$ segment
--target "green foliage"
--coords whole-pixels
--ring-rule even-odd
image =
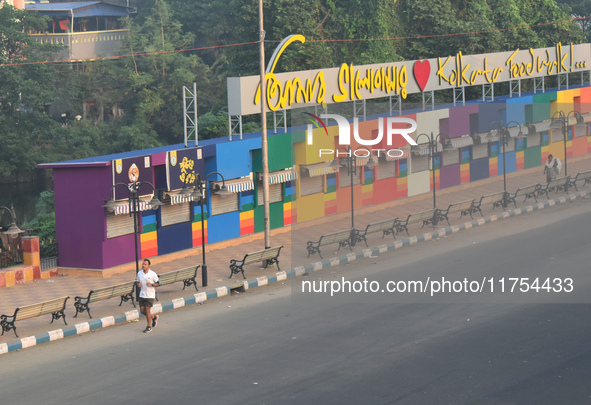
[[[130,34],[121,51],[125,58],[89,61],[75,67],[69,64],[32,64],[0,67],[2,141],[0,145],[0,175],[33,169],[37,163],[81,158],[183,142],[183,87],[197,83],[199,139],[228,136],[226,81],[228,77],[259,75],[259,21],[257,1],[217,0],[193,2],[182,0],[147,0],[142,2],[137,15],[123,21]],[[543,0],[264,0],[265,53],[267,62],[280,41],[291,34],[304,34],[307,43],[289,46],[279,61],[275,72],[306,70],[339,66],[344,63],[359,65],[454,55],[459,52],[473,54],[550,46],[583,41],[587,20],[576,23],[569,22],[569,15],[588,16],[591,8],[591,0],[578,2]],[[45,27],[47,22],[35,14],[6,6],[0,9],[0,64],[47,60],[57,48],[39,44],[26,34],[28,30]],[[244,117],[243,132],[259,130],[260,116]],[[59,122],[48,115],[49,107],[67,113],[66,122]],[[80,121],[73,119],[74,115],[87,116]],[[545,24],[556,21],[568,21],[558,24]],[[438,100],[446,94],[437,94]]]
[[[565,13],[572,16],[581,19],[576,22],[580,25],[582,30],[585,35],[587,43],[591,40],[591,28],[590,21],[588,17],[591,16],[591,0],[557,0],[556,2],[562,9]]]
[[[36,215],[34,219],[28,223],[23,225],[23,228],[28,229],[32,229],[33,234],[39,237],[40,241],[40,252],[42,257],[54,256],[57,255],[57,251],[55,225],[55,216],[54,195],[53,191],[45,191],[40,194],[39,200],[36,205]]]

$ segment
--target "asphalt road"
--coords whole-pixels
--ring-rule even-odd
[[[9,354],[0,357],[0,402],[11,404],[237,404],[591,404],[591,304],[590,259],[591,205],[587,199],[468,231],[304,277],[290,283],[278,284],[163,314],[152,334],[143,334],[144,321],[110,328]],[[433,280],[492,280],[498,288],[500,278],[536,279],[572,278],[573,291],[522,293],[485,292],[436,294],[412,292],[400,294],[377,291],[373,293],[301,293],[303,281],[375,281],[382,287],[390,281],[420,281]]]

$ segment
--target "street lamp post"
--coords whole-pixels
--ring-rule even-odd
[[[217,172],[211,172],[203,180],[198,172],[196,175],[196,179],[195,188],[191,195],[194,199],[199,201],[201,216],[201,225],[202,247],[202,286],[205,287],[208,285],[208,275],[206,262],[205,243],[204,209],[205,197],[205,193],[207,189],[207,181],[210,176],[215,174],[221,177],[222,181],[222,187],[214,192],[214,194],[222,196],[230,194],[232,193],[226,189],[224,176]]]
[[[9,212],[11,216],[11,223],[7,229],[7,230],[2,233],[5,234],[11,237],[16,238],[18,234],[23,233],[23,232],[16,224],[16,215],[13,208],[9,208],[4,206],[0,206],[0,210],[5,210]]]
[[[515,121],[510,121],[505,124],[501,121],[491,122],[490,127],[489,136],[494,137],[492,128],[495,124],[498,128],[498,129],[494,131],[498,131],[502,145],[503,165],[503,175],[504,189],[503,204],[503,208],[507,208],[507,193],[506,170],[506,146],[508,142],[510,136],[509,132],[509,128],[514,127],[519,127],[519,132],[516,138],[521,140],[525,139],[522,129],[522,125]],[[513,126],[509,124],[517,124]]]
[[[584,123],[584,118],[578,111],[574,110],[567,113],[561,110],[554,113],[551,118],[551,126],[556,128],[560,127],[562,131],[563,136],[564,150],[564,160],[565,176],[569,175],[568,174],[567,165],[567,144],[568,124],[571,113],[576,119],[576,125]]]
[[[433,132],[431,132],[430,135],[423,133],[419,134],[416,139],[417,145],[422,137],[427,137],[428,141],[429,151],[429,155],[431,162],[432,173],[433,191],[433,208],[436,209],[436,190],[435,167],[435,156],[439,151],[438,144],[442,139],[446,139],[446,145],[443,149],[443,151],[452,151],[456,149],[451,143],[451,139],[448,135],[444,133],[440,133],[434,136]],[[420,151],[420,145],[413,147],[416,150],[418,147]]]
[[[0,206],[0,218],[1,216],[2,210],[9,211],[11,218],[11,223],[3,233],[13,239],[16,239],[20,233],[24,233],[16,224],[16,215],[13,208],[9,208],[4,206]],[[22,258],[18,251],[13,250],[10,243],[9,245],[4,247],[10,252],[10,260],[13,262],[21,262]],[[2,262],[0,259],[0,265]]]
[[[353,179],[357,172],[357,158],[356,151],[363,149],[368,152],[369,160],[366,166],[370,169],[373,169],[376,165],[372,156],[371,150],[364,146],[361,146],[353,150],[350,145],[346,147],[338,147],[335,152],[335,158],[329,166],[333,168],[347,167],[347,172],[350,177],[351,206],[351,228],[353,233],[354,231],[354,183]],[[344,167],[336,160],[339,150],[343,150],[347,155],[346,164]],[[351,240],[351,245],[354,246],[356,242],[356,238],[352,235]]]
[[[139,197],[139,189],[145,185],[150,186],[154,194],[148,205],[155,209],[164,204],[156,197],[156,191],[154,186],[152,183],[145,181],[136,181],[129,184],[121,183],[115,183],[111,189],[111,198],[102,206],[108,209],[114,209],[117,205],[115,201],[114,191],[117,186],[124,186],[128,191],[129,216],[133,216],[134,224],[135,259],[136,265],[136,275],[139,271],[139,260],[138,241],[139,219],[140,202]]]

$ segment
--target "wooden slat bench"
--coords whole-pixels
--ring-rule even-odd
[[[91,290],[87,297],[76,296],[74,304],[76,311],[74,318],[80,313],[87,311],[91,319],[89,304],[98,301],[108,299],[115,297],[120,297],[121,300],[119,306],[121,306],[123,302],[131,301],[134,307],[135,307],[133,296],[134,289],[136,284],[136,280]]]
[[[517,189],[515,193],[507,193],[507,203],[513,202],[516,208],[516,198],[520,197],[524,197],[524,202],[529,198],[533,198],[537,203],[537,195],[540,184],[536,183]]]
[[[569,186],[574,186],[576,191],[578,191],[578,188],[576,184],[577,181],[584,181],[583,186],[587,184],[587,183],[591,183],[591,171],[585,171],[587,172],[582,172],[578,173],[575,177],[570,179],[569,182]]]
[[[6,315],[4,314],[0,316],[0,324],[2,328],[2,335],[6,332],[13,330],[18,339],[18,335],[16,329],[15,322],[48,314],[52,315],[51,324],[55,320],[62,318],[67,326],[65,312],[66,303],[70,296],[66,296],[60,298],[20,307],[16,309],[13,315]]]
[[[549,192],[554,191],[558,192],[560,190],[568,191],[569,179],[568,175],[565,177],[558,178],[552,180],[546,184],[540,184],[538,188],[537,194],[538,198],[542,193],[546,193],[546,198],[549,198]]]
[[[369,234],[377,232],[383,232],[382,238],[389,234],[391,234],[395,239],[395,225],[398,220],[398,216],[397,217],[370,224],[366,226],[365,230],[355,230],[355,234],[356,242],[364,241],[367,247],[368,246],[366,236]]]
[[[339,251],[341,247],[348,246],[351,250],[351,240],[355,237],[354,233],[354,229],[345,230],[323,235],[320,238],[318,242],[308,241],[306,248],[308,252],[308,256],[318,253],[321,259],[322,257],[320,248],[323,246],[336,243],[339,243]]]
[[[406,220],[402,221],[398,220],[395,226],[398,234],[404,230],[409,236],[408,229],[408,225],[422,222],[421,229],[426,225],[430,224],[434,227],[437,223],[437,209],[430,209],[422,212],[414,213],[409,215]]]
[[[471,200],[466,200],[461,202],[450,204],[446,210],[437,210],[437,222],[441,221],[445,219],[450,226],[448,215],[451,214],[461,212],[460,219],[465,215],[470,215],[472,219],[472,213],[471,209],[475,200],[473,199]]]
[[[200,266],[199,265],[195,267],[190,267],[182,269],[160,274],[159,277],[159,285],[162,286],[175,283],[179,281],[183,281],[183,290],[187,287],[194,285],[196,290],[198,291],[197,284],[196,280],[197,272]]]
[[[230,260],[230,266],[231,274],[229,278],[232,278],[233,275],[241,272],[245,279],[244,270],[243,266],[250,264],[258,262],[262,262],[265,268],[275,263],[277,264],[277,267],[280,271],[278,256],[279,258],[280,251],[283,246],[277,246],[254,252],[246,254],[242,260]]]
[[[471,210],[472,213],[479,212],[483,217],[483,214],[481,210],[482,206],[489,204],[493,204],[493,209],[499,206],[503,206],[503,200],[506,192],[502,191],[482,196],[480,200],[478,201],[475,200],[472,205]]]

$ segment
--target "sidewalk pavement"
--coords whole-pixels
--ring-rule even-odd
[[[0,289],[0,314],[12,315],[17,307],[69,295],[66,310],[67,327],[61,318],[50,324],[51,314],[15,323],[20,339],[16,339],[13,330],[0,337],[0,354],[94,329],[137,319],[138,313],[130,302],[125,302],[119,307],[118,297],[91,304],[92,320],[87,313],[79,314],[75,319],[74,296],[87,296],[90,290],[135,279],[135,269],[105,278],[87,277],[76,275],[63,275]],[[163,311],[229,294],[233,289],[263,285],[270,281],[276,281],[276,267],[262,268],[256,264],[245,266],[246,285],[241,273],[230,278],[229,259],[242,259],[244,254],[264,248],[263,234],[258,234],[208,246],[206,253],[206,262],[208,266],[208,287],[201,287],[201,268],[197,277],[199,292],[192,286],[184,290],[181,282],[157,288],[158,300],[152,313]],[[287,277],[303,273],[305,267],[313,266],[318,269],[356,259],[347,248],[336,251],[338,245],[329,245],[323,249],[323,261],[317,256],[307,257],[306,242],[312,240],[317,241],[320,235],[350,228],[351,222],[351,212],[346,212],[275,230],[271,233],[271,246],[283,245],[279,265],[282,271],[289,273]],[[367,224],[394,217],[406,218],[408,214],[432,208],[434,194],[430,192],[379,205],[354,209],[356,229],[364,229]],[[483,195],[503,191],[503,175],[497,176],[436,191],[438,209],[446,209],[449,204],[471,199],[478,199]],[[159,274],[170,271],[202,264],[201,248],[195,248],[186,252],[186,257],[169,259],[165,256],[157,258],[151,267]],[[507,174],[507,191],[513,192],[520,187],[545,181],[541,166]],[[405,234],[399,234],[396,240],[389,235],[382,239],[380,232],[368,236],[369,246],[387,245],[397,248],[410,244]],[[578,172],[591,170],[591,155],[568,159],[569,174],[574,177]],[[420,224],[409,225],[412,244],[418,240],[412,236],[434,231],[431,227],[421,228]],[[459,218],[459,214],[450,215],[450,222],[454,228],[469,221],[467,217]],[[490,205],[483,208],[484,218],[503,213],[502,207],[493,210]],[[359,258],[368,253],[365,244],[361,243],[353,248]],[[518,208],[535,205],[535,201],[530,199],[526,202],[517,201]],[[568,196],[563,192],[550,194],[550,200]],[[135,327],[139,333],[145,328],[142,317]],[[476,213],[473,220],[481,219],[480,214]],[[437,228],[449,226],[441,223]],[[382,246],[380,252],[387,250]],[[546,197],[540,197],[541,203]]]

